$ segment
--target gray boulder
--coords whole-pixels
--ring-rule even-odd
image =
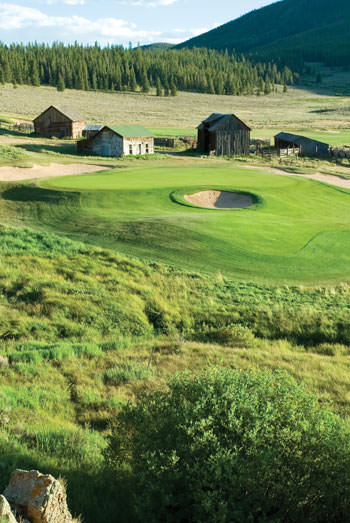
[[[19,470],[15,470],[11,476],[9,484],[5,490],[4,495],[12,507],[18,514],[27,519],[32,523],[72,523],[73,519],[68,509],[66,499],[66,494],[60,482],[50,475],[46,475],[34,470],[30,471]]]

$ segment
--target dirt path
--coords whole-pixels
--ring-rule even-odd
[[[108,167],[86,164],[57,164],[53,163],[48,166],[35,165],[31,168],[11,167],[0,167],[0,181],[18,181],[65,176],[81,174],[85,174],[107,170]]]
[[[339,175],[332,175],[319,173],[311,174],[302,174],[290,173],[285,171],[281,169],[269,167],[257,166],[246,166],[247,169],[255,169],[262,170],[260,169],[266,170],[272,173],[287,176],[293,176],[312,179],[315,180],[339,187],[344,188],[350,189],[350,179],[346,179]]]

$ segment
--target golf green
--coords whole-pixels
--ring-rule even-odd
[[[82,240],[155,261],[163,261],[186,269],[217,273],[248,280],[313,283],[323,281],[350,281],[350,205],[349,192],[308,179],[277,175],[231,166],[218,167],[206,164],[202,166],[167,167],[163,165],[150,167],[122,168],[100,173],[51,179],[46,181],[36,188],[27,211],[33,221],[43,226]],[[255,204],[247,208],[228,210],[206,209],[180,204],[184,195],[207,189],[242,191],[256,196]],[[42,198],[37,196],[42,190]]]

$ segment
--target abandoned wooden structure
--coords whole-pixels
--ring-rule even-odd
[[[82,116],[72,109],[51,106],[33,120],[34,124],[35,134],[39,136],[50,137],[54,136],[59,138],[63,138],[67,137],[72,138],[78,138],[82,136],[82,133],[85,126],[85,122]]]
[[[85,138],[89,139],[96,135],[101,129],[102,129],[103,125],[97,124],[90,124],[85,126],[82,132],[82,136]]]
[[[289,133],[281,132],[275,136],[275,147],[278,149],[298,149],[301,155],[318,156],[328,156],[330,153],[330,145],[322,142],[299,135]]]
[[[121,125],[119,126],[105,126],[96,134],[89,139],[83,140],[77,142],[78,152],[86,154],[94,154],[99,156],[114,157],[118,157],[124,155],[139,155],[150,154],[154,152],[154,137],[150,131],[140,125]]]
[[[214,154],[218,156],[227,155],[227,156],[238,155],[248,155],[250,151],[250,135],[251,129],[234,114],[222,114],[214,113],[201,123],[198,128],[198,151],[208,154]]]

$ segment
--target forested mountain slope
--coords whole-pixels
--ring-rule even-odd
[[[350,63],[350,3],[346,0],[335,0],[331,3],[327,0],[282,0],[248,14],[206,33],[181,44],[180,47],[205,47],[220,50],[228,49],[246,53],[272,57],[277,60],[281,58],[288,61],[300,59],[312,61],[325,61],[331,64],[341,64]]]

